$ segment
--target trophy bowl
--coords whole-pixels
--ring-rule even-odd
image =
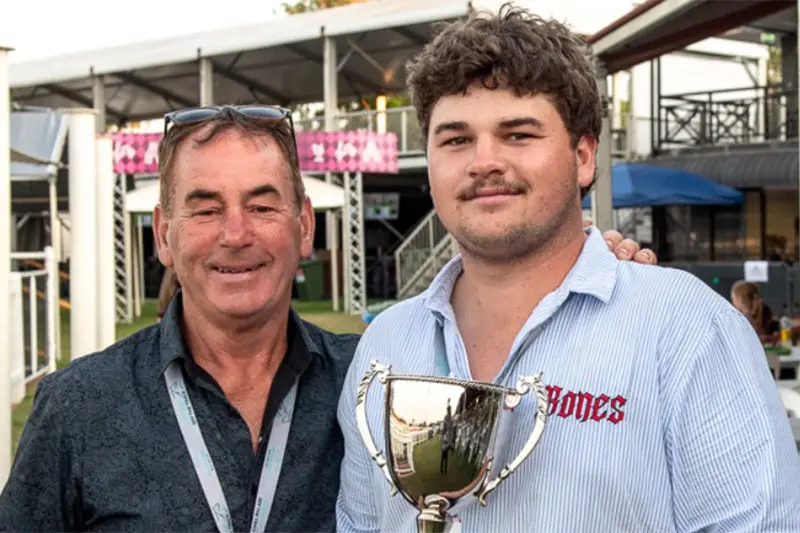
[[[487,496],[530,455],[541,437],[547,417],[548,402],[541,376],[521,377],[515,389],[488,383],[432,376],[390,373],[390,367],[373,360],[358,389],[356,407],[356,418],[360,433],[372,458],[386,477],[393,495],[398,492],[419,511],[417,523],[419,532],[441,532],[447,529],[453,507],[470,494],[485,506]],[[501,470],[496,479],[488,480],[493,464],[497,428],[503,411],[513,409],[531,389],[535,390],[537,405],[536,421],[530,437],[516,458]],[[388,461],[374,443],[366,418],[366,398],[371,382],[376,376],[385,385],[384,438]]]

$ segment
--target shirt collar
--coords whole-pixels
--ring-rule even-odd
[[[585,243],[577,260],[557,291],[590,295],[605,303],[610,300],[617,278],[617,269],[619,261],[609,249],[600,231],[593,227],[588,229]],[[439,319],[451,313],[450,299],[456,281],[463,271],[462,259],[460,254],[449,261],[436,276],[422,296],[424,303]]]
[[[169,365],[176,360],[193,363],[184,340],[181,326],[182,318],[182,291],[178,290],[166,310],[160,324],[160,339],[159,343],[160,357],[159,374],[163,375]],[[297,374],[301,374],[309,365],[311,354],[322,358],[323,354],[318,344],[310,335],[303,321],[294,309],[290,308],[287,356],[287,361]],[[303,344],[299,346],[292,346],[300,340]]]

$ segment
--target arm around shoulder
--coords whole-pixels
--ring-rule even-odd
[[[56,375],[48,375],[40,382],[35,395],[33,407],[22,433],[8,480],[0,496],[0,531],[74,531],[79,527],[76,521],[78,505],[75,444],[70,436],[70,410],[79,408],[63,398]]]
[[[662,383],[664,387],[666,447],[672,475],[674,514],[678,532],[697,532],[709,529],[719,532],[800,532],[800,463],[791,430],[774,381],[768,369],[763,348],[748,322],[734,309],[719,312],[693,352],[665,367]]]

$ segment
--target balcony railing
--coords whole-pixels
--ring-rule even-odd
[[[726,144],[745,144],[772,141],[784,141],[797,138],[797,91],[784,86],[755,87],[709,91],[660,96],[658,120],[655,125],[656,149],[660,151],[678,148]]]
[[[399,153],[404,154],[423,151],[421,130],[413,107],[408,106],[387,109],[385,112],[386,132],[391,132],[397,135]],[[337,129],[341,131],[355,131],[359,130],[376,131],[379,119],[378,112],[371,110],[345,113],[340,113],[337,118]],[[323,117],[300,120],[295,121],[295,126],[298,131],[316,131],[324,129],[324,122]]]
[[[421,129],[413,107],[408,106],[388,109],[385,113],[386,125],[386,131],[395,133],[398,138],[398,148],[400,154],[418,153],[423,150]],[[354,131],[359,130],[376,131],[378,122],[378,112],[370,110],[346,113],[340,113],[337,118],[337,128],[342,131]],[[612,129],[612,153],[614,157],[626,158],[629,154],[635,154],[641,151],[633,141],[629,141],[628,129],[624,128]],[[324,118],[319,118],[296,120],[295,125],[298,131],[318,131],[324,129]],[[627,117],[628,122],[632,120],[637,128],[645,128],[649,134],[649,118],[646,126],[637,118]]]

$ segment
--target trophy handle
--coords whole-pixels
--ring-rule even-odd
[[[515,389],[518,394],[507,396],[506,407],[514,408],[520,401],[522,396],[528,393],[532,386],[536,394],[537,404],[536,420],[532,433],[515,459],[503,467],[497,477],[488,482],[486,486],[477,494],[478,500],[482,506],[486,506],[486,497],[492,492],[529,457],[540,440],[545,426],[549,404],[542,380],[542,373],[532,376],[521,376]]]
[[[363,441],[371,457],[381,470],[390,484],[392,497],[399,491],[392,478],[383,453],[377,449],[370,431],[367,420],[366,407],[366,397],[372,380],[378,375],[380,383],[384,383],[392,366],[382,365],[378,361],[373,360],[361,381],[358,388],[355,408],[356,414],[356,422]]]

